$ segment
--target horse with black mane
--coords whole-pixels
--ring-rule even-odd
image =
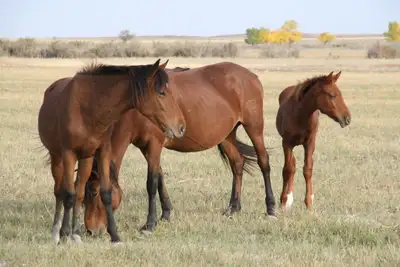
[[[153,231],[156,225],[156,201],[155,197],[158,190],[162,209],[161,219],[169,220],[172,206],[165,184],[163,172],[160,163],[160,157],[163,146],[168,149],[185,153],[203,151],[217,146],[222,158],[231,168],[233,176],[232,191],[229,205],[223,214],[230,215],[241,210],[241,192],[243,171],[250,173],[253,166],[258,164],[264,179],[265,193],[265,200],[268,216],[275,216],[275,201],[271,186],[269,157],[264,145],[263,87],[256,74],[241,66],[227,61],[198,68],[188,69],[177,68],[168,72],[170,89],[176,99],[185,119],[186,125],[185,135],[179,140],[166,138],[160,130],[138,110],[130,110],[115,124],[111,139],[112,147],[112,161],[111,166],[115,167],[114,174],[118,175],[124,155],[128,146],[132,144],[140,149],[148,163],[147,188],[149,202],[147,222],[141,230]],[[97,232],[99,227],[104,227],[105,219],[101,200],[98,196],[99,184],[94,174],[93,179],[89,180],[86,193],[90,196],[85,204],[86,210],[86,228],[92,232]],[[253,146],[247,145],[237,139],[236,132],[241,124],[252,141]],[[122,193],[121,188],[116,188],[116,192]],[[115,200],[117,206],[119,197]],[[92,171],[97,171],[95,166]],[[113,180],[118,181],[117,177]]]
[[[115,222],[112,209],[112,186],[110,180],[111,136],[114,123],[120,120],[121,116],[130,109],[135,108],[156,125],[157,129],[171,139],[183,137],[185,127],[185,119],[175,99],[168,86],[168,75],[164,69],[168,61],[159,66],[160,59],[153,64],[136,66],[122,66],[95,64],[84,68],[72,77],[58,80],[52,84],[46,89],[38,118],[38,128],[41,142],[48,151],[50,158],[52,176],[55,182],[54,193],[56,200],[55,211],[52,232],[53,242],[58,243],[61,237],[69,236],[71,232],[70,225],[70,212],[73,207],[72,226],[72,239],[77,242],[81,242],[79,228],[81,208],[85,193],[85,186],[92,170],[93,156],[97,160],[100,185],[100,195],[106,211],[107,229],[113,243],[120,241]],[[76,182],[74,183],[74,167],[78,160],[78,170]],[[64,215],[61,219],[62,201],[64,206]]]

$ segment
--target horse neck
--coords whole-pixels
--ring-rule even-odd
[[[298,103],[298,108],[296,111],[297,116],[296,117],[298,122],[303,125],[308,123],[308,122],[311,118],[314,112],[318,109],[316,103],[316,97],[313,91],[309,91]]]
[[[98,84],[102,84],[104,86],[98,86],[91,88],[91,92],[86,94],[87,97],[82,98],[81,106],[85,106],[90,108],[80,109],[87,111],[81,115],[87,125],[96,125],[97,128],[100,127],[108,128],[112,123],[119,120],[123,113],[132,108],[133,108],[132,95],[128,83],[119,83],[118,82],[110,83],[108,80],[103,83],[99,82]]]

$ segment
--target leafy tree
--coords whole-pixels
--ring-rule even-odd
[[[260,36],[260,29],[258,29],[254,27],[250,28],[249,27],[246,31],[246,36],[245,43],[253,45],[258,44],[262,42]]]
[[[396,21],[392,21],[394,22],[389,22],[388,27],[388,31],[384,33],[384,35],[388,41],[393,42],[395,42],[400,41],[400,24]]]
[[[324,32],[322,33],[316,38],[320,41],[325,45],[332,41],[336,39],[336,36],[327,32]]]
[[[298,30],[299,26],[297,22],[294,20],[286,20],[283,25],[282,25],[280,30],[281,32],[282,37],[280,38],[283,43],[287,43],[292,44],[302,39],[302,33]]]
[[[294,20],[287,20],[281,27],[280,29],[274,31],[270,31],[269,29],[261,27],[262,28],[248,28],[246,31],[246,36],[245,43],[250,44],[271,43],[280,44],[287,43],[291,44],[297,41],[302,39],[302,33],[298,31],[298,23]]]
[[[270,30],[266,28],[260,28],[259,33],[261,43],[268,43],[270,38]]]
[[[292,32],[297,31],[299,27],[298,23],[294,20],[286,20],[281,28],[283,30],[287,30],[285,31]]]
[[[122,30],[119,35],[118,37],[124,42],[126,42],[134,38],[135,36],[135,34],[130,32],[129,30]]]

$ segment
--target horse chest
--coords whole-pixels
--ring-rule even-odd
[[[297,146],[303,144],[307,139],[307,135],[303,134],[298,134],[291,136],[289,139],[290,144],[294,145],[292,146]]]

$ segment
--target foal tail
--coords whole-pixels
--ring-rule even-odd
[[[242,142],[237,138],[236,139],[238,151],[242,154],[244,158],[244,162],[243,169],[247,174],[253,175],[254,173],[253,171],[258,168],[258,163],[257,154],[253,146],[248,145]],[[226,153],[221,144],[218,144],[218,150],[221,158],[226,166],[229,166],[229,159]]]

